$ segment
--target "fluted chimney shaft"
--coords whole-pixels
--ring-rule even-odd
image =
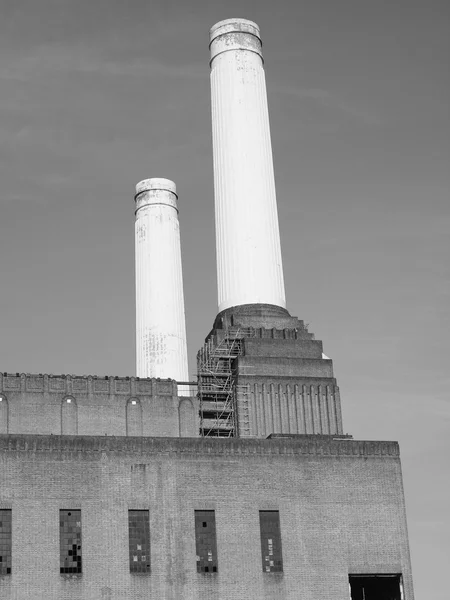
[[[137,377],[171,378],[180,381],[188,382],[188,369],[184,301],[181,260],[180,237],[177,203],[176,186],[172,181],[160,178],[142,180],[136,187],[135,255],[136,259],[136,325]]]
[[[270,133],[265,78],[259,29],[255,23],[242,19],[230,19],[216,24],[210,31],[212,115],[218,290],[218,310],[245,304],[271,304],[285,308],[285,296]]]

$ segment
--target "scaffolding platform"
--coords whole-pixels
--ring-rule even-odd
[[[238,437],[238,427],[236,411],[237,383],[237,375],[235,367],[236,358],[242,354],[243,348],[242,340],[246,337],[254,337],[255,333],[253,328],[228,328],[220,340],[211,337],[197,355],[198,377],[198,395],[200,406],[200,436],[205,437]]]

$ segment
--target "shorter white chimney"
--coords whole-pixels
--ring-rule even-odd
[[[137,377],[145,378],[169,378],[184,382],[188,381],[188,369],[180,239],[176,187],[174,182],[163,178],[145,179],[136,185],[135,209],[136,316]],[[179,386],[179,394],[186,395],[186,386]]]

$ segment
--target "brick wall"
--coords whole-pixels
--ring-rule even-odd
[[[102,378],[91,376],[54,376],[50,375],[0,374],[0,433],[42,434],[119,435],[135,435],[176,437],[180,435],[192,437],[198,435],[199,425],[197,398],[192,398],[180,408],[181,399],[177,395],[177,383],[171,380],[108,377]],[[133,412],[139,413],[139,418],[133,417]]]
[[[323,355],[322,341],[316,340],[302,321],[291,316],[284,308],[262,304],[232,307],[223,311],[217,316],[212,330],[207,338],[205,346],[198,354],[199,371],[201,376],[199,389],[202,401],[214,401],[213,393],[208,395],[211,372],[227,349],[234,348],[235,354],[232,369],[237,395],[235,414],[239,436],[264,438],[273,433],[341,434],[343,430],[339,390],[333,372],[332,360]],[[204,379],[205,389],[201,388]]]
[[[348,573],[403,573],[406,600],[413,600],[399,452],[396,442],[367,442],[309,437],[292,439],[246,440],[127,438],[68,436],[8,436],[0,436],[0,507],[13,509],[13,574],[0,579],[0,598],[7,600],[74,600],[113,599],[254,600],[348,600]],[[59,509],[82,509],[83,571],[81,578],[66,578],[59,574]],[[150,510],[151,552],[151,575],[129,574],[127,515],[129,508]],[[218,574],[201,574],[196,571],[194,510],[216,510]],[[258,510],[279,510],[284,570],[282,574],[262,573]]]
[[[339,387],[331,383],[298,385],[295,379],[273,381],[268,376],[264,383],[260,383],[261,379],[240,375],[237,396],[237,402],[239,417],[239,436],[244,437],[266,437],[273,433],[316,434],[334,435],[343,433]]]

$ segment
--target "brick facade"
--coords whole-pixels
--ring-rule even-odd
[[[315,339],[302,320],[291,316],[287,310],[276,306],[262,304],[239,306],[227,309],[216,317],[213,328],[206,339],[206,347],[216,347],[220,349],[226,344],[230,335],[240,338],[240,351],[233,364],[233,376],[236,389],[236,428],[240,437],[266,437],[272,433],[290,433],[335,435],[343,432],[339,387],[334,377],[332,360],[323,354],[322,342]],[[199,352],[199,364],[203,357]]]
[[[331,363],[303,322],[278,307],[259,305],[232,308],[218,315],[207,340],[226,352],[226,335],[239,350],[229,359],[231,407],[237,417],[231,438],[200,437],[203,397],[178,397],[176,381],[168,380],[109,377],[0,374],[0,509],[12,510],[12,572],[0,576],[1,600],[147,600],[151,598],[177,600],[349,600],[349,575],[402,575],[404,600],[413,600],[413,592],[399,451],[397,442],[358,441],[343,433],[339,391]],[[263,572],[262,564],[271,566],[269,557],[261,555],[260,511],[276,511],[282,542],[266,537],[262,547],[282,547],[282,572]],[[147,536],[135,532],[129,540],[129,511],[148,511],[150,558],[139,541]],[[60,513],[73,521],[75,515],[76,541],[71,526],[62,524],[65,540],[60,554]],[[61,564],[78,565],[81,556],[82,574],[60,572]],[[220,394],[208,399],[210,411],[224,403]],[[209,573],[208,535],[216,536]],[[145,569],[133,568],[134,558],[145,561]],[[203,523],[193,515],[209,515],[203,534]],[[196,530],[198,547],[204,556],[196,560]],[[247,332],[238,339],[233,331]],[[4,533],[2,547],[9,545]]]
[[[111,435],[120,436],[133,435],[179,437],[194,437],[199,435],[198,403],[196,398],[178,398],[177,385],[173,380],[106,377],[63,375],[65,376],[13,374],[0,374],[0,433],[71,435]]]
[[[215,598],[231,600],[349,600],[348,573],[402,573],[406,600],[413,599],[399,452],[396,442],[368,442],[307,436],[253,440],[179,439],[0,435],[2,478],[0,508],[12,508],[13,551],[12,574],[0,580],[0,597],[6,600],[41,600],[146,599],[150,598],[208,600]],[[79,577],[59,574],[59,509],[82,509],[83,574]],[[128,551],[128,510],[150,510],[151,575],[130,574]],[[217,532],[218,574],[196,573],[194,510],[215,510]],[[259,510],[279,510],[283,553],[283,573],[262,573]]]

